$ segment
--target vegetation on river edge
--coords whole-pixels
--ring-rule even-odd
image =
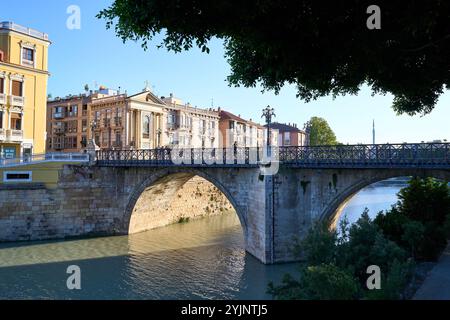
[[[300,274],[298,278],[285,274],[282,284],[277,286],[270,282],[268,291],[277,299],[408,299],[405,288],[414,279],[415,269],[418,263],[436,260],[445,247],[450,236],[450,189],[447,183],[430,178],[424,179],[412,178],[407,187],[400,190],[398,203],[385,213],[380,212],[374,220],[370,219],[367,208],[355,225],[349,225],[345,218],[340,224],[338,231],[329,229],[326,223],[318,223],[312,228],[305,238],[296,244],[295,251],[305,261],[300,268]],[[381,290],[368,290],[367,285],[368,276],[367,268],[372,265],[379,266],[381,271]]]

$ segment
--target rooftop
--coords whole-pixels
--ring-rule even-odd
[[[220,118],[223,119],[228,120],[233,120],[238,122],[245,123],[259,127],[263,128],[262,127],[261,125],[255,122],[251,119],[250,120],[246,120],[240,117],[240,116],[241,115],[237,116],[230,112],[222,110],[220,110]]]
[[[26,27],[20,25],[13,22],[5,21],[4,22],[0,22],[0,30],[2,29],[15,31],[32,37],[40,39],[40,40],[49,41],[49,39],[48,34]]]
[[[276,129],[281,132],[303,132],[303,130],[300,130],[297,126],[296,124],[285,124],[276,122],[272,122],[270,127],[273,129]]]

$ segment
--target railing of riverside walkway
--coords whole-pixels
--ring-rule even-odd
[[[49,153],[45,154],[36,154],[28,156],[24,156],[19,158],[5,159],[0,159],[0,168],[5,167],[12,167],[17,166],[34,164],[48,162],[89,162],[89,155],[85,153]]]
[[[282,165],[294,167],[317,168],[405,168],[412,167],[446,169],[450,169],[450,143],[426,143],[406,144],[345,145],[302,147],[293,146],[289,147],[271,147],[272,161],[277,161]],[[103,150],[97,152],[97,164],[103,166],[233,166],[256,166],[267,162],[264,155],[266,151],[261,148],[194,149],[166,149],[136,150]]]

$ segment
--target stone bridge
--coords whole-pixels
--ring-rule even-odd
[[[203,151],[190,150],[191,160],[180,163],[168,162],[172,151],[162,150],[97,152],[95,164],[79,166],[69,165],[61,172],[57,190],[20,188],[0,189],[0,240],[5,241],[45,239],[84,236],[120,235],[143,230],[154,220],[165,215],[175,194],[192,177],[199,176],[212,183],[226,196],[233,206],[240,220],[248,252],[264,263],[284,262],[293,260],[291,249],[294,239],[303,236],[316,220],[325,220],[333,224],[337,217],[341,206],[358,191],[373,183],[394,177],[407,176],[431,176],[450,182],[450,149],[448,144],[430,145],[420,144],[416,145],[362,146],[350,146],[322,148],[304,148],[278,149],[273,151],[277,161],[266,163],[256,156],[257,163],[251,163],[251,150],[227,150],[235,157],[230,161],[210,161],[211,157],[225,160],[227,151]],[[267,168],[276,164],[278,170],[267,175]],[[244,155],[242,161],[238,160],[240,154]],[[139,201],[145,195],[146,202]]]

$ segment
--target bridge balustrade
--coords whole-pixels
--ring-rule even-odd
[[[409,167],[414,166],[438,168],[450,168],[450,150],[449,143],[428,143],[408,144],[399,144],[349,145],[288,147],[254,148],[187,149],[169,148],[142,150],[103,150],[97,152],[97,161],[98,165],[115,166],[229,166],[253,166],[272,161],[278,161],[281,165],[301,167],[334,167],[338,168],[391,167]]]

